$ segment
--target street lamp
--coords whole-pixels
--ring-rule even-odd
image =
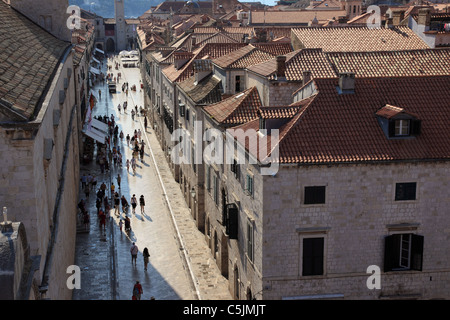
[[[194,197],[195,199],[196,193],[195,189],[193,186],[190,192],[190,193],[193,199]]]

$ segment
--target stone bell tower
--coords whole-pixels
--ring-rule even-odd
[[[116,48],[118,52],[122,51],[127,49],[126,28],[125,16],[124,3],[125,0],[114,0],[115,8],[115,20],[116,26],[115,24],[116,32],[115,31],[116,39]]]

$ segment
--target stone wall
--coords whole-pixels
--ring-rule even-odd
[[[298,166],[282,167],[275,177],[269,176],[264,177],[264,212],[263,251],[264,299],[278,299],[314,295],[339,294],[348,299],[371,299],[395,297],[414,297],[422,299],[449,298],[450,286],[450,248],[441,244],[447,243],[450,236],[450,219],[446,213],[450,203],[450,197],[447,191],[450,168],[447,163],[431,163],[406,163],[370,165]],[[423,271],[402,271],[384,272],[384,237],[397,232],[408,232],[424,236]],[[313,235],[325,238],[324,274],[316,276],[302,276],[302,236]],[[304,205],[304,186],[326,186],[326,204]],[[417,182],[417,199],[408,201],[395,201],[395,185],[399,182]],[[369,265],[378,265],[381,270],[381,290],[369,290],[365,284],[369,276],[366,272]],[[392,228],[397,225],[398,230]]]
[[[15,127],[0,130],[0,147],[3,151],[0,160],[3,164],[0,173],[3,187],[0,191],[0,200],[8,209],[8,216],[11,221],[19,221],[24,224],[30,245],[30,256],[41,256],[40,269],[37,276],[39,283],[43,278],[53,227],[56,231],[54,241],[53,256],[47,267],[49,278],[49,289],[47,297],[54,299],[71,299],[71,292],[66,287],[66,268],[74,262],[76,230],[76,222],[79,175],[78,125],[75,104],[74,73],[67,70],[73,70],[72,54],[69,54],[56,72],[36,120],[27,124],[35,130],[19,124]],[[55,109],[60,114],[59,121],[56,121]],[[61,105],[60,96],[63,92],[65,96]],[[57,209],[57,221],[52,220]],[[44,151],[49,144],[51,152]],[[66,166],[62,166],[66,156]],[[59,193],[61,201],[57,202]],[[73,123],[69,122],[73,116]],[[64,181],[63,186],[59,181]]]

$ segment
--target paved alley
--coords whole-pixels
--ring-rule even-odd
[[[109,94],[106,83],[99,82],[92,89],[99,99],[92,112],[93,116],[113,115],[120,131],[125,135],[133,136],[134,130],[141,130],[145,146],[145,153],[143,161],[138,160],[136,174],[126,168],[125,161],[132,158],[132,150],[124,138],[118,142],[118,148],[123,156],[123,165],[111,166],[111,170],[102,174],[95,159],[88,164],[81,164],[81,175],[90,174],[96,177],[97,182],[96,189],[92,189],[87,197],[80,185],[80,198],[86,201],[91,220],[86,231],[81,225],[77,234],[76,257],[75,264],[81,268],[81,289],[74,290],[73,300],[131,300],[133,284],[139,280],[143,287],[142,299],[147,300],[153,297],[158,300],[230,300],[231,296],[228,290],[228,282],[220,273],[207,246],[202,233],[196,228],[195,223],[185,202],[178,184],[173,178],[162,151],[151,128],[144,130],[143,117],[139,116],[132,119],[131,110],[134,106],[144,107],[143,93],[140,89],[140,74],[138,68],[121,68],[110,72],[121,72],[121,77],[116,94]],[[110,185],[114,183],[116,191],[130,202],[131,195],[135,194],[137,199],[143,194],[146,203],[144,212],[137,206],[135,215],[128,209],[126,215],[130,217],[132,231],[128,234],[119,229],[119,220],[125,218],[125,213],[116,216],[112,205],[107,219],[106,230],[102,231],[99,226],[96,205],[96,192],[103,181],[107,186],[107,197],[111,199]],[[136,267],[131,262],[130,248],[133,241],[138,246],[139,252]],[[148,269],[144,270],[142,252],[144,248],[148,248],[150,255]],[[128,82],[130,87],[136,84],[137,91],[122,92],[123,82]],[[119,111],[117,107],[119,103],[123,106],[123,101],[128,101],[128,109]],[[106,58],[102,68],[102,73],[107,73]],[[121,177],[120,190],[117,179],[119,173]],[[101,98],[97,91],[101,90]]]

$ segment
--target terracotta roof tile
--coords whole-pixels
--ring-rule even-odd
[[[449,109],[450,93],[450,76],[437,76],[433,77],[360,78],[356,80],[354,94],[338,95],[336,88],[338,79],[314,79],[318,93],[310,105],[300,121],[295,124],[280,143],[280,162],[316,163],[331,162],[376,161],[435,159],[450,159],[450,113],[444,111]],[[414,138],[406,139],[388,139],[384,134],[375,116],[381,106],[394,104],[399,105],[410,114],[416,115],[422,122],[420,135]]]
[[[404,50],[429,49],[428,45],[408,27],[378,28],[379,29],[364,27],[334,27],[332,28],[298,28],[292,29],[292,33],[305,48],[322,48],[324,52],[350,52],[373,51],[393,51]]]
[[[54,70],[58,65],[60,59],[69,47],[71,43],[61,41],[13,9],[2,1],[0,1],[0,20],[2,24],[0,31],[0,41],[2,48],[0,55],[0,102],[4,109],[11,109],[22,116],[17,120],[30,120],[38,112],[37,107],[42,96],[46,91],[47,84],[52,80]],[[12,114],[7,111],[7,117]]]
[[[356,77],[394,76],[410,76],[433,75],[450,75],[450,49],[424,49],[422,50],[414,50],[383,52],[334,52],[326,53],[336,72],[336,76],[340,72],[354,72]]]
[[[299,25],[306,25],[316,17],[319,22],[323,22],[329,19],[336,18],[336,19],[340,16],[346,16],[346,10],[321,10],[317,11],[307,10],[300,11],[251,11],[251,24],[254,25]]]
[[[221,80],[211,74],[210,74],[197,83],[195,77],[191,77],[179,83],[178,85],[182,91],[186,93],[197,105],[202,105],[215,103],[221,100]]]
[[[194,56],[181,68],[178,71],[173,64],[163,69],[162,71],[167,77],[170,81],[175,82],[183,81],[193,75],[193,61],[197,59],[201,59],[207,57],[210,59],[214,59],[224,55],[228,54],[245,46],[245,43],[209,43],[197,49],[193,52]]]
[[[250,44],[227,55],[225,55],[214,60],[213,63],[222,68],[227,69],[243,69],[249,66],[274,58],[274,55],[270,54],[259,49]]]
[[[205,112],[216,121],[223,125],[235,125],[244,123],[252,120],[258,117],[258,111],[261,106],[261,102],[258,91],[255,86],[240,93],[234,95],[217,103],[204,107]]]
[[[311,71],[312,77],[334,77],[336,76],[322,49],[302,49],[286,54],[286,80],[291,81],[303,81],[303,71]],[[275,79],[277,67],[276,57],[270,60],[253,66],[248,67],[248,70],[259,74],[270,79]]]
[[[287,120],[279,129],[279,162],[284,163],[317,164],[332,163],[377,162],[431,160],[450,160],[450,115],[448,111],[450,98],[450,76],[430,76],[424,77],[357,78],[354,94],[338,94],[338,78],[313,79],[318,92],[314,95],[295,104],[300,107],[296,114],[294,110],[285,116]],[[400,111],[421,119],[421,133],[415,137],[401,138],[387,138],[377,118],[377,114],[389,117],[397,115]],[[233,128],[258,130],[259,126],[257,119]],[[246,149],[260,160],[264,160],[259,154],[258,145],[247,145]],[[270,111],[265,115],[280,117],[279,111],[274,114]],[[281,107],[280,110],[287,111],[289,107]],[[392,105],[393,101],[402,108]]]

